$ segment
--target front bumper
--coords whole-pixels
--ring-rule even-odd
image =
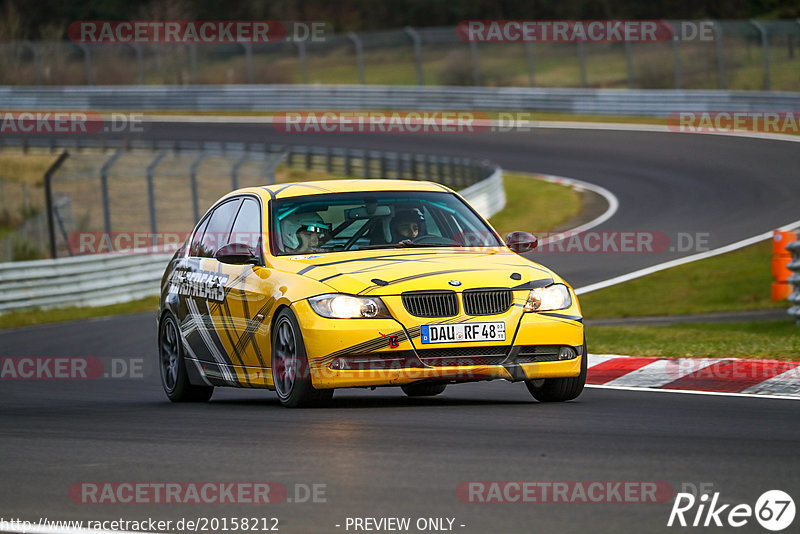
[[[419,328],[405,328],[396,319],[366,319],[340,320],[323,318],[314,313],[307,301],[298,301],[292,305],[300,323],[307,352],[312,383],[317,389],[382,386],[397,386],[424,380],[460,382],[501,379],[513,381],[546,378],[574,377],[580,375],[583,340],[583,325],[577,307],[554,314],[510,312],[502,316],[462,317],[463,321],[506,321],[508,337],[501,345],[495,343],[443,343],[420,350]],[[554,347],[571,346],[578,355],[569,360],[535,361],[535,357],[522,357],[521,351],[535,352],[534,347]],[[435,364],[427,356],[420,359],[418,355],[439,351],[445,354],[478,348],[483,349],[476,352],[494,352],[492,357],[469,357],[452,366],[453,358],[442,358]],[[342,365],[342,362],[359,362],[385,360],[385,367]]]

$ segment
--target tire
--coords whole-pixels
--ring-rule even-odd
[[[445,391],[447,385],[442,383],[420,382],[400,386],[402,390],[408,397],[419,397],[434,396],[440,394]]]
[[[541,402],[562,402],[572,400],[578,397],[582,392],[585,385],[587,373],[587,345],[584,337],[581,359],[581,369],[580,373],[577,377],[563,378],[553,378],[532,380],[524,381],[528,390],[535,399]]]
[[[329,404],[333,396],[334,389],[327,389],[319,390],[314,388],[311,381],[307,356],[299,325],[294,315],[289,309],[285,308],[279,312],[272,330],[272,361],[271,365],[275,389],[280,401],[284,406],[292,408],[301,407],[323,406]]]
[[[191,384],[186,369],[181,339],[176,321],[171,314],[167,314],[161,322],[159,329],[159,366],[162,385],[167,396],[172,402],[206,402],[212,397],[214,386],[199,386]]]

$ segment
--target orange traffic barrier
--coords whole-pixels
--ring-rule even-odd
[[[790,252],[785,249],[786,245],[797,240],[797,233],[789,231],[781,231],[775,230],[773,233],[773,246],[772,269],[772,275],[776,282],[786,282],[792,273],[786,266],[791,262],[792,257]]]
[[[791,255],[785,256],[780,256],[774,255],[772,259],[772,276],[776,282],[786,283],[793,272],[786,266],[791,262],[792,258]]]
[[[773,282],[771,292],[771,301],[780,301],[785,300],[789,297],[792,292],[792,284],[784,282]]]
[[[798,239],[797,234],[793,231],[783,231],[775,230],[773,233],[773,255],[785,255],[790,257],[791,255],[785,248],[788,244]]]
[[[772,285],[771,294],[771,300],[776,301],[785,300],[792,292],[792,285],[788,283],[788,279],[792,275],[792,271],[786,266],[792,261],[792,256],[790,252],[786,250],[786,246],[790,243],[798,240],[797,234],[792,231],[783,231],[775,230],[773,233],[773,254],[771,267],[773,277],[775,281]]]

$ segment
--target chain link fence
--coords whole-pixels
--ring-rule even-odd
[[[800,90],[800,21],[741,21],[673,22],[677,38],[663,42],[463,42],[453,27],[405,28],[400,30],[327,35],[323,41],[238,44],[87,44],[68,42],[13,42],[0,44],[0,85],[245,84],[351,84],[567,87],[663,89]],[[703,24],[714,26],[706,40],[687,34],[686,29]]]
[[[348,177],[433,180],[457,189],[463,189],[489,177],[496,169],[491,163],[463,158],[332,147],[196,142],[106,142],[103,146],[84,140],[80,146],[76,140],[0,138],[2,150],[23,150],[28,154],[47,153],[55,156],[66,151],[67,155],[52,176],[29,190],[29,204],[38,210],[17,225],[14,231],[0,238],[0,261],[81,255],[116,250],[115,238],[127,246],[151,246],[142,242],[152,238],[152,247],[164,246],[166,240],[182,239],[200,217],[221,196],[234,189],[291,181]],[[23,197],[3,196],[10,210],[18,210]],[[46,208],[48,195],[53,208],[48,215]]]

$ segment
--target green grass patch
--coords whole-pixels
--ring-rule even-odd
[[[639,356],[678,357],[706,357],[725,358],[729,357],[763,359],[794,360],[800,359],[800,328],[790,319],[783,321],[678,324],[666,326],[601,326],[588,328],[587,335],[590,353],[601,354],[623,354]]]
[[[581,208],[580,194],[571,188],[538,180],[527,174],[504,172],[504,186],[506,194],[506,207],[488,220],[502,236],[511,231],[520,230],[533,233],[549,231],[578,214]]]
[[[159,297],[154,296],[130,302],[98,307],[73,307],[43,310],[38,309],[34,310],[15,311],[0,315],[0,329],[57,322],[86,319],[151,311],[155,312],[158,306]]]
[[[772,246],[771,239],[736,251],[662,271],[618,285],[589,293],[580,297],[582,312],[588,318],[628,317],[752,310],[789,307],[787,301],[771,302],[771,262]]]
[[[40,154],[30,153],[26,154],[21,151],[17,151],[9,152],[5,151],[0,154],[0,179],[15,182],[26,183],[30,185],[41,185],[46,171],[55,161],[58,157],[58,154]]]

